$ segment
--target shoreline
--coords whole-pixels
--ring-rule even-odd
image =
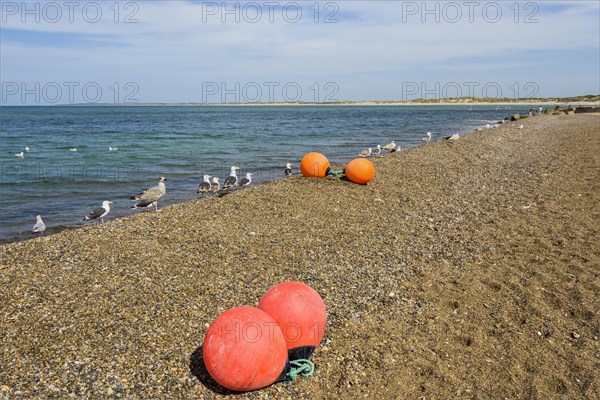
[[[10,398],[52,397],[103,398],[225,398],[198,369],[197,355],[209,325],[221,312],[239,305],[256,306],[261,295],[272,286],[286,280],[301,280],[314,288],[324,299],[328,315],[325,337],[313,357],[318,371],[287,386],[277,384],[240,398],[395,398],[450,398],[458,394],[480,398],[517,397],[522,396],[588,398],[600,390],[595,371],[600,340],[597,294],[600,290],[598,239],[600,156],[599,114],[541,116],[466,135],[455,143],[439,142],[372,159],[376,177],[366,187],[335,179],[311,179],[298,176],[244,189],[222,198],[194,200],[165,207],[160,213],[143,213],[76,230],[0,246],[0,295],[2,301],[3,351],[0,356],[1,395]]]

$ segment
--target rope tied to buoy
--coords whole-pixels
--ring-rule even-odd
[[[315,366],[313,362],[307,359],[300,359],[296,360],[290,361],[291,366],[290,371],[287,375],[288,375],[290,379],[294,380],[298,375],[303,375],[301,376],[307,377],[313,374]]]
[[[335,178],[337,178],[344,174],[344,170],[343,169],[341,170],[330,170],[327,175],[328,176]]]

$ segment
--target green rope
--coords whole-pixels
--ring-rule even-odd
[[[343,169],[341,170],[330,170],[328,174],[328,176],[330,176],[334,178],[337,178],[343,174],[344,174],[344,170]]]
[[[314,372],[315,367],[313,362],[307,359],[300,359],[291,361],[290,362],[291,367],[288,376],[293,380],[299,375],[306,377],[311,376]]]

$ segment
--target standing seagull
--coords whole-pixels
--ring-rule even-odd
[[[292,165],[291,163],[287,163],[284,172],[285,176],[288,177],[292,175]]]
[[[210,192],[217,192],[220,190],[220,186],[219,179],[218,177],[213,177],[213,181],[211,184]]]
[[[41,235],[46,230],[46,226],[42,219],[40,215],[37,215],[36,218],[36,222],[32,229],[32,234],[40,233]]]
[[[364,157],[370,156],[372,153],[372,149],[370,148],[363,150],[358,153],[359,156]]]
[[[386,151],[390,152],[396,148],[396,144],[394,140],[391,141],[391,142],[382,147],[383,150],[388,150]]]
[[[230,174],[225,180],[223,186],[224,189],[230,188],[235,186],[238,180],[236,172],[236,170],[240,170],[240,168],[236,166],[232,166],[230,169]]]
[[[454,142],[457,141],[460,137],[461,136],[457,133],[450,136],[444,138],[450,142]]]
[[[204,175],[203,177],[203,181],[199,186],[197,190],[197,194],[210,192],[211,186],[210,180],[211,176],[207,175]]]
[[[380,154],[382,149],[381,145],[377,145],[375,150],[372,151],[372,155],[378,155]]]
[[[135,196],[131,197],[129,200],[138,201],[138,203],[129,207],[134,209],[137,208],[148,208],[153,205],[155,210],[158,211],[158,202],[166,193],[166,188],[164,182],[168,181],[165,177],[160,177],[158,181],[158,185],[152,188],[147,189],[143,191]]]
[[[428,144],[430,141],[432,137],[432,133],[431,132],[427,132],[425,136],[421,139],[426,143],[424,144]]]
[[[105,216],[109,214],[110,210],[110,206],[108,206],[114,202],[110,201],[103,201],[102,206],[97,208],[90,212],[87,216],[83,218],[83,221],[94,220],[99,219],[99,222],[102,223]]]
[[[253,174],[251,173],[246,173],[246,174],[245,178],[242,178],[239,183],[239,186],[248,186],[252,182],[252,178],[251,178]]]

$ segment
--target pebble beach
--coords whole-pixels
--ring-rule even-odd
[[[600,397],[600,321],[598,295],[600,287],[600,113],[568,115],[541,115],[463,136],[454,143],[442,141],[370,159],[377,173],[369,185],[357,185],[342,179],[313,179],[296,176],[240,190],[221,198],[198,199],[96,225],[0,246],[0,399],[48,398],[201,399],[225,398],[232,393],[215,385],[203,368],[200,347],[211,322],[224,311],[242,305],[254,306],[271,286],[292,279],[312,286],[326,303],[328,318],[324,339],[313,355],[316,372],[287,384],[280,383],[234,398],[319,399],[347,398],[588,399]]]

